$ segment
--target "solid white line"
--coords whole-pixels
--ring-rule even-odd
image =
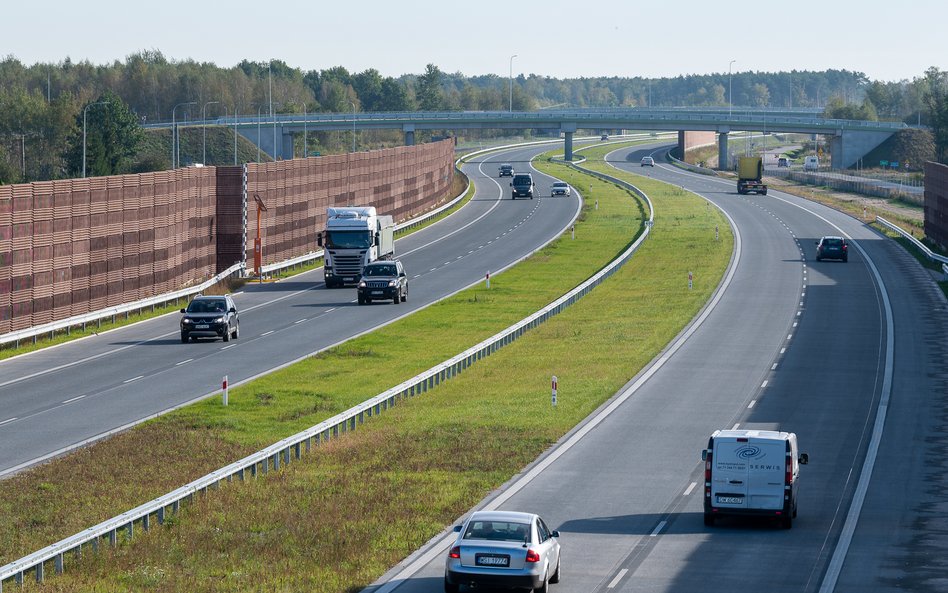
[[[761,385],[761,388],[766,388],[769,382],[768,380],[764,380]]]
[[[666,525],[668,521],[662,520],[650,534],[649,536],[654,537],[658,535]]]
[[[63,400],[62,404],[66,404],[82,399],[86,397],[86,395],[81,395],[64,401]]]
[[[141,375],[126,380],[122,383],[125,384],[136,381],[143,378],[145,376]]]
[[[621,569],[614,579],[610,582],[607,588],[615,588],[628,571],[628,569]]]
[[[737,423],[733,425],[732,430],[737,430],[739,428],[740,424],[741,423]]]
[[[3,425],[14,421],[18,419],[15,417],[13,417],[2,421],[0,421],[0,425]]]
[[[176,365],[174,366],[178,366],[186,364],[194,360],[192,359],[187,359],[174,364]]]
[[[266,332],[260,335],[262,336],[266,336],[274,333],[275,331],[276,330],[271,330]]]
[[[688,496],[694,489],[697,485],[697,482],[692,482],[683,493],[683,496]]]
[[[750,409],[754,407],[756,403],[757,400],[753,400],[748,404],[747,408]]]

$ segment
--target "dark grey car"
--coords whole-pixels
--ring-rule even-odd
[[[362,277],[357,287],[359,305],[367,304],[374,300],[391,300],[395,304],[407,301],[408,291],[408,281],[406,273],[401,262],[397,260],[383,260],[370,263],[363,268]]]
[[[844,238],[836,236],[824,236],[817,242],[816,259],[818,261],[825,259],[836,259],[844,262],[848,262],[848,243]]]
[[[230,295],[214,296],[197,295],[191,302],[186,309],[180,309],[183,316],[180,321],[180,330],[182,344],[200,337],[221,338],[226,342],[232,338],[237,339],[239,335],[239,321],[237,309]]]

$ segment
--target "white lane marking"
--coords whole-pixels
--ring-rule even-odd
[[[694,490],[697,485],[697,482],[692,482],[683,493],[683,496],[689,496],[692,491]]]
[[[444,265],[445,266],[450,264],[452,262],[444,262],[443,266]]]
[[[776,369],[778,365],[777,363],[774,363],[771,368],[771,370],[776,370]]]
[[[86,397],[86,395],[81,395],[64,401],[63,400],[62,404],[66,404],[82,399]]]
[[[769,382],[768,380],[764,380],[761,385],[761,388],[766,388]]]
[[[474,253],[474,250],[470,250],[468,253],[469,255]]]
[[[787,339],[788,340],[792,339],[792,334],[788,334]]]
[[[747,408],[749,409],[752,409],[755,405],[757,400],[753,400],[748,404]]]
[[[333,311],[337,309],[334,307],[329,309],[328,309],[323,313],[328,313]]]
[[[221,350],[225,350],[237,346],[237,344],[231,344],[221,348]]]
[[[794,322],[793,325],[794,329],[795,328],[798,326],[798,322]]]
[[[784,346],[782,349],[781,347],[780,353],[781,355],[785,353],[786,352],[786,348]]]
[[[187,359],[174,364],[176,365],[174,366],[180,366],[188,363],[194,360],[193,359],[192,357],[191,359]]]
[[[419,278],[421,275],[422,274],[418,274],[414,276],[413,275],[413,279]]]
[[[732,430],[737,430],[739,428],[740,424],[741,423],[737,423],[733,425]]]
[[[275,331],[276,330],[271,330],[261,334],[261,338],[263,336],[266,336],[274,333]]]
[[[239,291],[231,294],[235,295],[239,295],[244,294],[244,291]]]
[[[606,588],[615,588],[628,571],[628,569],[621,569],[615,577],[609,584]]]
[[[15,417],[13,417],[2,421],[0,421],[0,425],[3,425],[14,421],[18,419]]]
[[[796,315],[799,316],[801,315],[802,311],[798,311]]]
[[[666,525],[668,521],[662,520],[650,534],[649,537],[654,537],[658,535]]]
[[[438,268],[433,268],[429,270],[431,272],[435,272],[437,269]]]
[[[299,324],[304,322],[308,320],[309,319],[304,318],[302,319],[300,319],[294,322],[294,324]]]
[[[143,378],[145,376],[141,375],[123,381],[123,384],[125,384],[133,382]]]

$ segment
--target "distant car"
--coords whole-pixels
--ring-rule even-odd
[[[186,309],[180,309],[183,316],[180,321],[180,335],[182,344],[200,337],[216,338],[220,337],[225,342],[239,337],[239,321],[237,309],[230,295],[216,296],[206,296],[198,295],[191,301]]]
[[[504,511],[476,511],[462,524],[453,529],[459,534],[446,559],[444,587],[446,593],[457,593],[460,586],[516,588],[538,591],[546,591],[549,583],[558,583],[561,576],[559,532],[550,529],[538,514]]]
[[[563,195],[569,197],[571,194],[570,186],[565,182],[557,181],[552,184],[551,192],[551,196]]]
[[[608,134],[602,134],[601,137],[601,141],[605,141],[608,140]]]
[[[816,259],[818,261],[825,259],[836,259],[844,262],[848,262],[848,243],[844,238],[836,236],[824,236],[817,242]]]
[[[514,174],[514,169],[512,165],[508,164],[502,164],[499,168],[499,177],[512,177]]]
[[[777,163],[778,168],[789,168],[790,166],[790,160],[786,157],[779,157]]]
[[[651,156],[646,156],[641,159],[641,165],[639,166],[646,167],[644,166],[654,167],[654,160]]]
[[[807,156],[804,160],[803,170],[808,171],[817,171],[819,168],[819,160],[818,156]]]
[[[362,271],[362,277],[357,286],[358,304],[362,305],[370,303],[374,300],[391,300],[395,304],[407,301],[408,293],[408,280],[402,263],[398,260],[380,260],[367,264]]]

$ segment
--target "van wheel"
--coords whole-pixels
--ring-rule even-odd
[[[782,517],[781,521],[781,525],[783,529],[792,529],[792,516],[788,514]]]
[[[707,526],[713,526],[715,522],[715,517],[713,514],[709,513],[705,513],[704,516],[704,525]]]

